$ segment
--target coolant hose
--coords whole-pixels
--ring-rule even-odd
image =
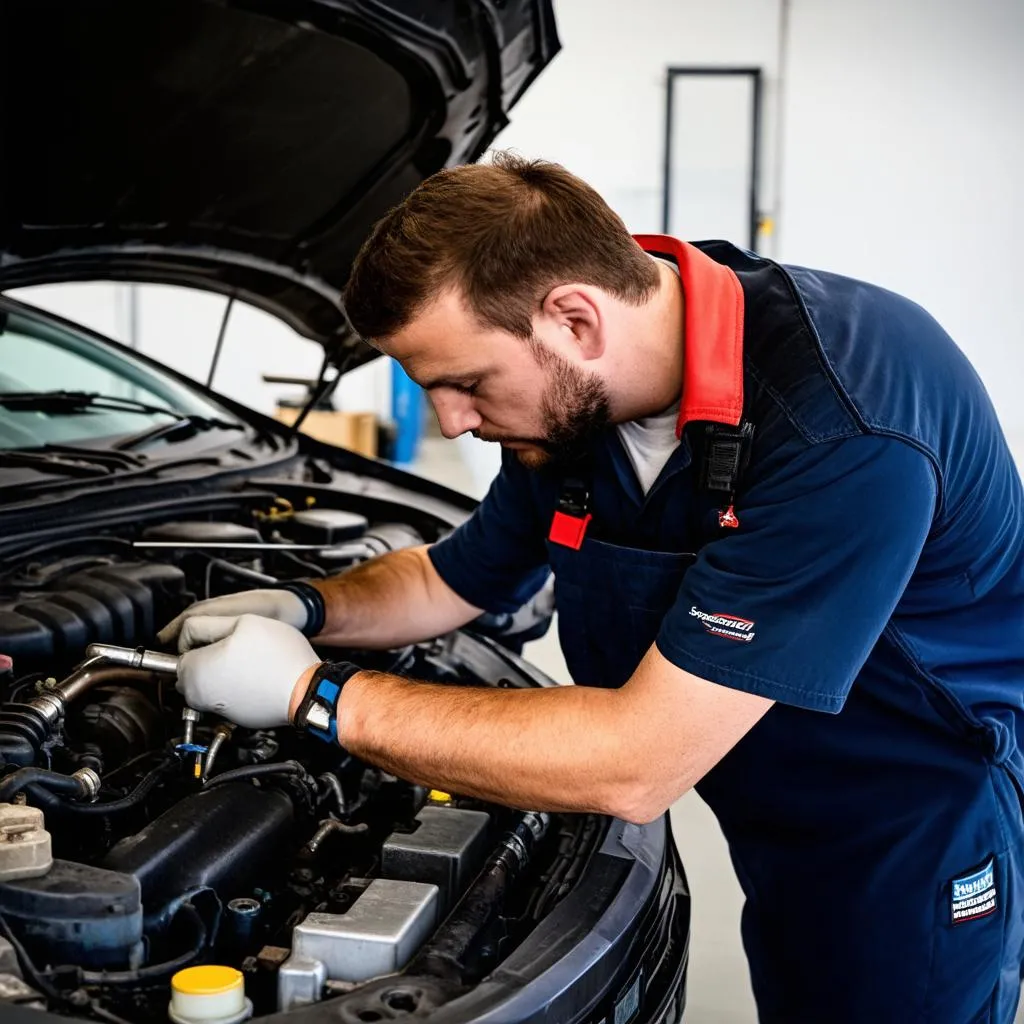
[[[120,799],[103,803],[72,803],[61,799],[53,793],[37,784],[30,784],[26,789],[34,804],[46,810],[82,815],[99,816],[123,812],[137,807],[164,778],[178,769],[178,761],[174,759],[163,763],[147,775],[132,792]]]
[[[13,797],[29,786],[42,788],[51,793],[61,793],[80,798],[87,795],[86,786],[80,779],[38,767],[23,767],[3,779],[0,783],[0,802],[10,802]]]

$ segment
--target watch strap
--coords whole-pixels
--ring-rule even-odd
[[[322,632],[325,624],[326,610],[324,598],[320,590],[307,581],[298,580],[281,584],[277,589],[286,590],[294,594],[302,601],[307,613],[307,621],[302,630],[303,634],[308,637],[313,637]]]
[[[345,683],[360,671],[360,667],[349,662],[336,662],[322,662],[313,675],[295,717],[296,727],[322,741],[331,744],[338,744],[337,725],[337,708]]]

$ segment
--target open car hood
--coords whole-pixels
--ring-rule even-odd
[[[0,18],[0,152],[0,290],[34,284],[95,279],[180,284],[233,295],[273,313],[304,335],[322,342],[334,362],[352,367],[374,355],[349,329],[339,300],[352,260],[375,220],[436,169],[477,160],[506,121],[506,113],[560,47],[549,0],[97,0],[37,0],[6,6]]]

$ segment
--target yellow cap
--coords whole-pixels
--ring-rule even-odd
[[[430,802],[443,803],[452,802],[452,796],[445,792],[438,790],[431,790],[428,795],[428,799]]]
[[[243,974],[230,966],[204,965],[185,969],[176,973],[171,980],[171,997],[167,1015],[174,1024],[240,1024],[253,1014],[252,1001],[245,996]]]
[[[244,987],[243,976],[241,972],[231,967],[215,965],[202,965],[181,970],[172,977],[172,989],[184,995],[219,995]]]

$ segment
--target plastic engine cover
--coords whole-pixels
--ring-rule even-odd
[[[143,932],[143,914],[139,881],[129,875],[57,859],[46,875],[0,884],[0,912],[38,964],[72,963],[89,968],[126,968],[139,953]]]
[[[51,659],[67,656],[78,657],[88,644],[95,642],[134,645],[139,638],[152,636],[156,629],[180,611],[186,602],[184,572],[175,566],[144,562],[128,563],[111,563],[57,578],[42,588],[0,598],[0,635],[3,639],[3,653],[12,657],[19,674],[33,665],[48,667]]]
[[[229,782],[185,797],[133,836],[121,840],[109,850],[102,863],[109,869],[134,875],[140,881],[146,913],[155,913],[181,894],[202,887],[213,888],[224,903],[236,896],[250,895],[250,887],[280,864],[293,837],[294,811],[290,798],[280,790],[257,789],[247,782]]]

